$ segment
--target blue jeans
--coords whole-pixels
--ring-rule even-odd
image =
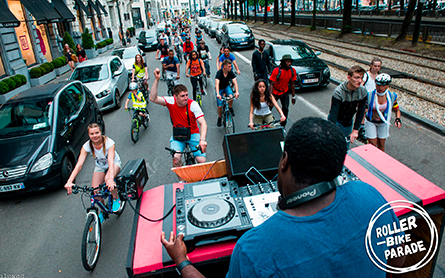
[[[233,92],[230,85],[226,87],[227,88],[221,89],[219,90],[219,94],[222,96],[232,96],[233,94]],[[216,96],[217,107],[219,107],[223,106],[223,101],[218,99]],[[216,95],[216,92],[215,93]]]
[[[210,70],[209,59],[205,59],[207,60],[203,60],[204,65],[205,67],[206,75],[209,76],[210,76]]]
[[[263,73],[261,74],[257,73],[257,75],[258,79],[256,80],[262,79],[267,83],[265,84],[269,85],[269,80],[268,73]]]
[[[351,134],[353,129],[353,125],[351,125],[347,127],[343,126],[341,123],[337,122],[336,125],[341,129],[345,136],[345,138],[346,138]],[[350,144],[348,141],[347,145],[347,149],[349,149]]]
[[[200,134],[198,133],[192,133],[189,141],[178,141],[174,140],[172,135],[170,142],[170,148],[179,151],[183,152],[185,148],[185,144],[188,143],[190,147],[191,150],[193,151],[197,149],[196,146],[198,146],[200,141]],[[200,150],[194,153],[195,158],[196,157],[200,156],[202,157],[206,157],[206,153],[202,153]]]

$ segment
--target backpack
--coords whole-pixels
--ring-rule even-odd
[[[277,81],[278,81],[281,75],[281,69],[282,68],[278,67]],[[291,68],[291,75],[292,73],[291,78],[292,81],[294,77],[294,74],[297,74],[293,72],[296,70],[292,67]]]

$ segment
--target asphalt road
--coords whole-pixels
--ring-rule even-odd
[[[2,201],[0,205],[0,275],[25,275],[22,277],[127,277],[125,266],[130,239],[133,217],[133,212],[129,206],[119,218],[113,216],[103,224],[102,249],[96,269],[91,273],[84,271],[81,261],[81,242],[85,221],[85,216],[80,195],[67,196],[65,190],[61,189]],[[149,178],[146,189],[177,181],[177,177],[171,170],[171,158],[164,147],[168,146],[171,133],[171,125],[168,110],[151,102],[148,107],[151,120],[147,130],[142,131],[139,141],[135,145],[130,138],[131,115],[123,109],[107,112],[105,116],[107,136],[116,141],[116,149],[124,164],[131,159],[142,158],[146,159]],[[443,169],[445,144],[444,138],[407,119],[402,119],[404,127],[400,130],[390,129],[391,136],[387,142],[387,153],[441,187],[445,188]],[[331,95],[336,85],[328,85],[327,87],[298,92],[297,104],[290,107],[288,128],[298,119],[308,116],[326,117],[330,104]],[[234,102],[236,131],[248,131],[249,96],[253,78],[249,62],[253,50],[234,52],[242,74],[237,78],[240,88],[240,98]],[[217,114],[212,78],[207,90],[207,95],[203,97],[203,108],[208,126],[208,145],[207,162],[223,158],[222,145],[224,130],[216,126]],[[93,170],[93,159],[88,159],[76,181],[80,185],[89,185]],[[215,61],[220,45],[205,36],[213,57],[210,63],[213,78],[216,72]],[[148,52],[146,58],[150,71],[150,87],[153,80],[152,71],[161,64],[154,59],[155,52]],[[445,259],[440,255],[434,277],[445,277]],[[191,83],[185,76],[185,65],[181,64],[181,82],[191,90]],[[167,90],[165,82],[160,82],[159,95],[166,95]],[[129,95],[127,91],[121,101]]]

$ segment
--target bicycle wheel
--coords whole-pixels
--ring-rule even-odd
[[[81,252],[82,254],[82,261],[84,268],[88,271],[92,271],[95,267],[97,263],[100,251],[101,241],[101,226],[100,222],[99,217],[95,211],[96,217],[92,216],[94,215],[89,215],[84,229]]]
[[[139,137],[139,132],[138,121],[137,119],[133,119],[131,129],[131,139],[135,144],[138,141]]]
[[[232,115],[229,111],[226,111],[224,115],[225,125],[225,134],[230,134],[235,133],[235,127]]]
[[[164,70],[162,70],[162,76],[163,80],[166,80],[166,71]]]
[[[208,80],[207,76],[203,76],[202,78],[203,82],[203,87],[206,88],[207,88],[208,83],[207,78]]]
[[[149,125],[149,119],[150,121],[149,116],[148,110],[146,113],[146,117],[143,118],[142,123],[145,129],[147,129]]]

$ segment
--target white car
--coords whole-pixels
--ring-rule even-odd
[[[130,47],[114,49],[111,55],[113,56],[117,56],[121,59],[124,64],[124,65],[128,72],[128,76],[130,80],[131,78],[132,73],[134,62],[135,64],[135,55],[140,54],[143,58],[147,65],[147,61],[145,61],[145,56],[147,55],[136,46],[131,46],[133,47]]]
[[[121,105],[121,97],[128,87],[128,72],[125,67],[124,64],[120,58],[116,56],[105,56],[85,61],[78,65],[72,74],[69,80],[79,80],[84,83],[93,94],[101,111],[113,108],[119,108]]]

